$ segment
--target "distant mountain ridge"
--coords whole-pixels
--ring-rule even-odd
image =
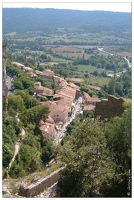
[[[86,32],[113,31],[124,31],[128,30],[131,31],[132,27],[131,13],[112,12],[108,11],[83,11],[75,10],[57,9],[53,9],[25,8],[3,8],[2,11],[3,33],[6,33],[16,31],[35,31],[51,29],[56,28],[69,28],[73,27],[80,28]]]

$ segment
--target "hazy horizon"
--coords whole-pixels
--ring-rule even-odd
[[[131,11],[132,7],[131,2],[128,3],[126,2],[119,3],[119,2],[110,3],[106,2],[102,3],[92,2],[85,3],[81,2],[75,3],[50,3],[46,2],[42,3],[38,2],[28,3],[25,2],[25,3],[18,2],[14,3],[9,3],[3,2],[2,7],[3,8],[35,8],[46,9],[44,8],[61,9],[77,10],[86,11],[103,11],[120,12],[133,12]]]

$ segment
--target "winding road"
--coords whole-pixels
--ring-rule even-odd
[[[113,54],[112,53],[102,50],[105,48],[101,48],[97,47],[98,50],[106,53],[113,56],[119,56],[115,54]],[[124,58],[127,62],[129,67],[130,67],[131,69],[132,65],[126,57],[121,57]]]

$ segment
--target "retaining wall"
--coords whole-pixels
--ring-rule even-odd
[[[19,190],[18,195],[28,197],[33,197],[42,192],[47,188],[51,186],[52,185],[57,182],[60,176],[60,174],[64,169],[66,167],[63,167],[55,171],[48,176],[42,179],[41,179],[36,183],[26,187],[20,186]]]

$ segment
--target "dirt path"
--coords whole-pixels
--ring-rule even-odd
[[[13,157],[8,166],[7,169],[9,171],[18,153],[19,152],[21,143],[19,139],[15,144],[15,149]],[[25,135],[25,131],[22,127],[20,134],[20,135],[24,136]]]
[[[20,149],[20,142],[16,142],[15,144],[15,148],[14,155],[8,166],[8,170],[10,170],[11,167]]]

